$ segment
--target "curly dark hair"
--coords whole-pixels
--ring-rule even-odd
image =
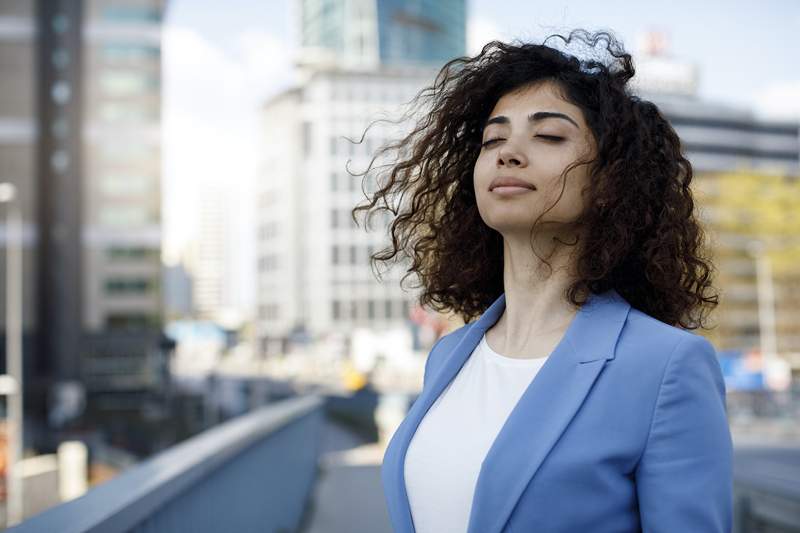
[[[654,103],[633,95],[627,84],[635,72],[632,59],[611,32],[575,29],[566,37],[557,34],[547,37],[542,44],[489,42],[476,57],[455,57],[441,68],[432,84],[417,93],[403,121],[419,109],[420,103],[426,108],[408,135],[379,149],[364,173],[350,173],[367,179],[377,157],[396,149],[394,162],[374,168],[389,169],[376,182],[366,201],[350,212],[357,225],[356,212],[391,211],[395,216],[389,225],[392,245],[370,256],[371,263],[389,261],[399,255],[412,259],[401,281],[416,273],[423,289],[419,297],[420,305],[460,315],[465,323],[478,316],[503,292],[503,236],[481,220],[471,177],[481,148],[483,127],[498,99],[509,92],[543,81],[554,81],[565,99],[580,108],[596,142],[596,158],[571,164],[561,177],[577,164],[589,164],[591,179],[588,207],[576,223],[585,228],[583,248],[576,265],[579,279],[569,286],[564,297],[577,307],[585,303],[589,292],[600,293],[613,288],[637,309],[665,323],[686,329],[706,328],[702,318],[718,304],[718,294],[705,294],[712,286],[713,263],[704,254],[705,234],[695,215],[691,183],[693,168],[682,152],[680,139]],[[584,60],[545,44],[555,36],[567,45],[574,41],[588,45],[591,52]],[[597,54],[596,44],[604,40],[608,54]]]

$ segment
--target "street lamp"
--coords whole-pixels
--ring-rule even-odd
[[[774,290],[772,271],[765,244],[762,240],[751,240],[747,245],[747,250],[755,260],[756,268],[757,284],[759,332],[759,344],[765,368],[769,366],[777,356],[777,343]]]
[[[22,248],[21,215],[16,188],[12,183],[0,183],[0,203],[6,205],[6,364],[7,376],[3,377],[8,408],[8,444],[6,472],[7,488],[7,527],[22,522],[23,509],[22,478],[19,466],[22,457],[23,437],[22,350]]]

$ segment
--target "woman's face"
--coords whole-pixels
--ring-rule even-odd
[[[580,108],[562,99],[556,92],[554,82],[546,81],[537,85],[525,87],[501,97],[491,111],[483,132],[481,151],[474,167],[473,181],[479,212],[485,223],[505,236],[514,233],[528,235],[532,224],[540,214],[553,205],[561,192],[562,184],[561,174],[568,165],[593,153],[595,143]],[[540,224],[564,225],[574,221],[583,211],[586,202],[582,192],[589,184],[587,165],[580,165],[567,174],[563,194],[557,204],[540,220]],[[504,178],[520,180],[529,188],[494,187],[494,180]]]

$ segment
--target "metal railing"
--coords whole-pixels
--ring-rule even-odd
[[[747,447],[735,449],[734,474],[734,533],[762,532],[767,533],[800,533],[800,450],[793,447]]]
[[[324,416],[324,399],[314,394],[273,403],[206,431],[166,450],[125,471],[117,477],[90,490],[83,496],[45,511],[6,531],[16,533],[121,533],[136,532],[181,533],[189,531],[199,533],[227,531],[288,533],[296,530],[316,479],[320,437]]]

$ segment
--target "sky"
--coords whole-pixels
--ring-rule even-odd
[[[227,194],[219,199],[230,207],[230,260],[235,282],[229,289],[232,305],[252,308],[255,282],[254,218],[253,192],[259,172],[260,106],[271,96],[290,86],[294,80],[292,65],[297,49],[296,1],[285,0],[169,0],[163,36],[163,175],[164,259],[174,264],[190,241],[203,237],[196,234],[198,195],[209,187],[223,185]],[[759,116],[800,122],[800,75],[795,38],[800,34],[800,2],[793,0],[766,0],[751,2],[673,0],[669,2],[593,1],[467,0],[467,54],[475,54],[489,39],[538,41],[552,33],[568,33],[570,29],[611,30],[635,58],[641,32],[655,29],[667,35],[669,56],[696,65],[699,70],[699,98],[751,109]]]

